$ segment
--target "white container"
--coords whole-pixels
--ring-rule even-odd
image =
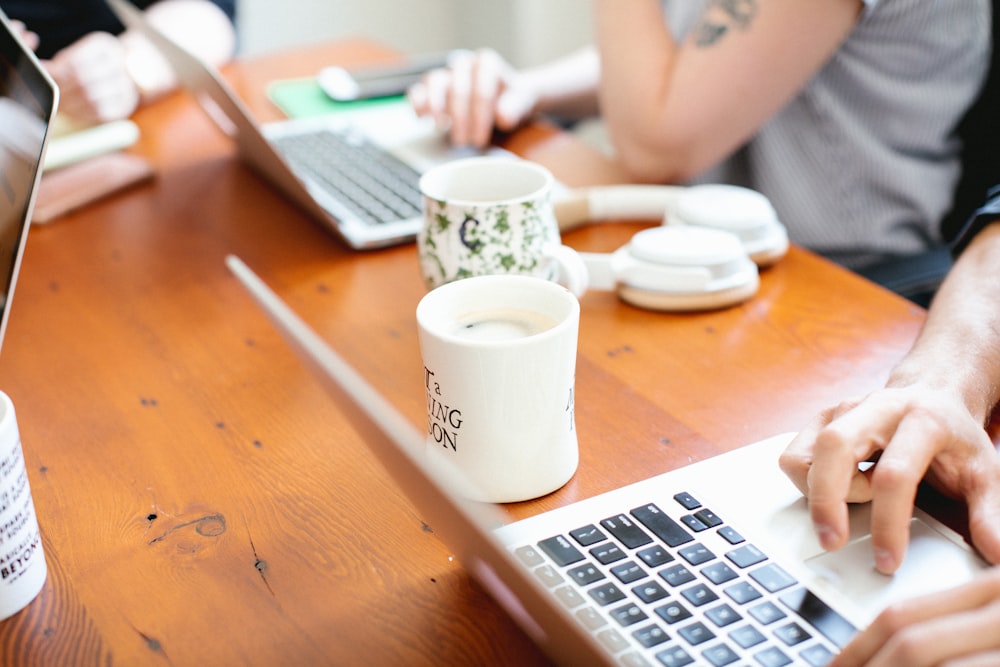
[[[0,392],[0,619],[6,618],[20,611],[38,595],[45,583],[47,572],[40,533],[31,493],[13,404],[5,393]]]

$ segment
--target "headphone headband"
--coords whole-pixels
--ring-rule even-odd
[[[711,309],[734,305],[751,297],[759,285],[758,268],[769,266],[784,256],[788,248],[787,232],[766,197],[758,192],[736,186],[711,184],[691,186],[633,185],[603,186],[571,190],[553,203],[560,232],[566,232],[595,221],[650,219],[660,220],[663,225],[641,231],[625,246],[611,254],[581,253],[591,274],[591,287],[598,289],[615,289],[621,298],[637,306],[656,310],[683,311]]]

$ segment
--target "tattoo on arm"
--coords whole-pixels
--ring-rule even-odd
[[[700,22],[694,29],[693,36],[695,45],[701,47],[710,47],[720,42],[727,34],[737,29],[747,29],[757,15],[758,5],[757,0],[711,0]]]

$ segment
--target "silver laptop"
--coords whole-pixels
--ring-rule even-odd
[[[145,35],[172,66],[179,83],[191,93],[214,122],[236,142],[239,157],[301,207],[308,214],[332,230],[354,249],[376,248],[412,241],[422,225],[421,200],[418,188],[419,173],[445,160],[470,155],[469,151],[450,148],[431,120],[418,118],[405,101],[314,118],[288,120],[260,125],[216,70],[153,27],[140,10],[126,0],[106,0],[124,25]]]
[[[920,509],[913,514],[910,549],[900,570],[892,578],[875,572],[871,552],[867,506],[853,507],[850,545],[835,553],[824,553],[814,536],[804,500],[778,468],[777,457],[792,436],[782,435],[512,524],[498,507],[466,502],[457,491],[463,483],[454,472],[427,465],[423,456],[424,436],[313,332],[240,259],[230,256],[226,262],[294,349],[310,365],[386,469],[468,570],[541,648],[562,665],[823,665],[889,602],[963,583],[987,566],[958,535]]]
[[[57,88],[29,49],[24,46],[14,32],[5,14],[0,10],[0,342],[5,335],[14,291],[29,227],[49,137],[49,128],[56,111],[58,96]]]

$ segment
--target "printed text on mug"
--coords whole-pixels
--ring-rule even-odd
[[[428,426],[428,433],[434,441],[444,447],[457,451],[459,431],[462,424],[462,415],[460,410],[447,405],[440,401],[441,392],[439,384],[433,380],[435,373],[424,367],[427,402]]]

